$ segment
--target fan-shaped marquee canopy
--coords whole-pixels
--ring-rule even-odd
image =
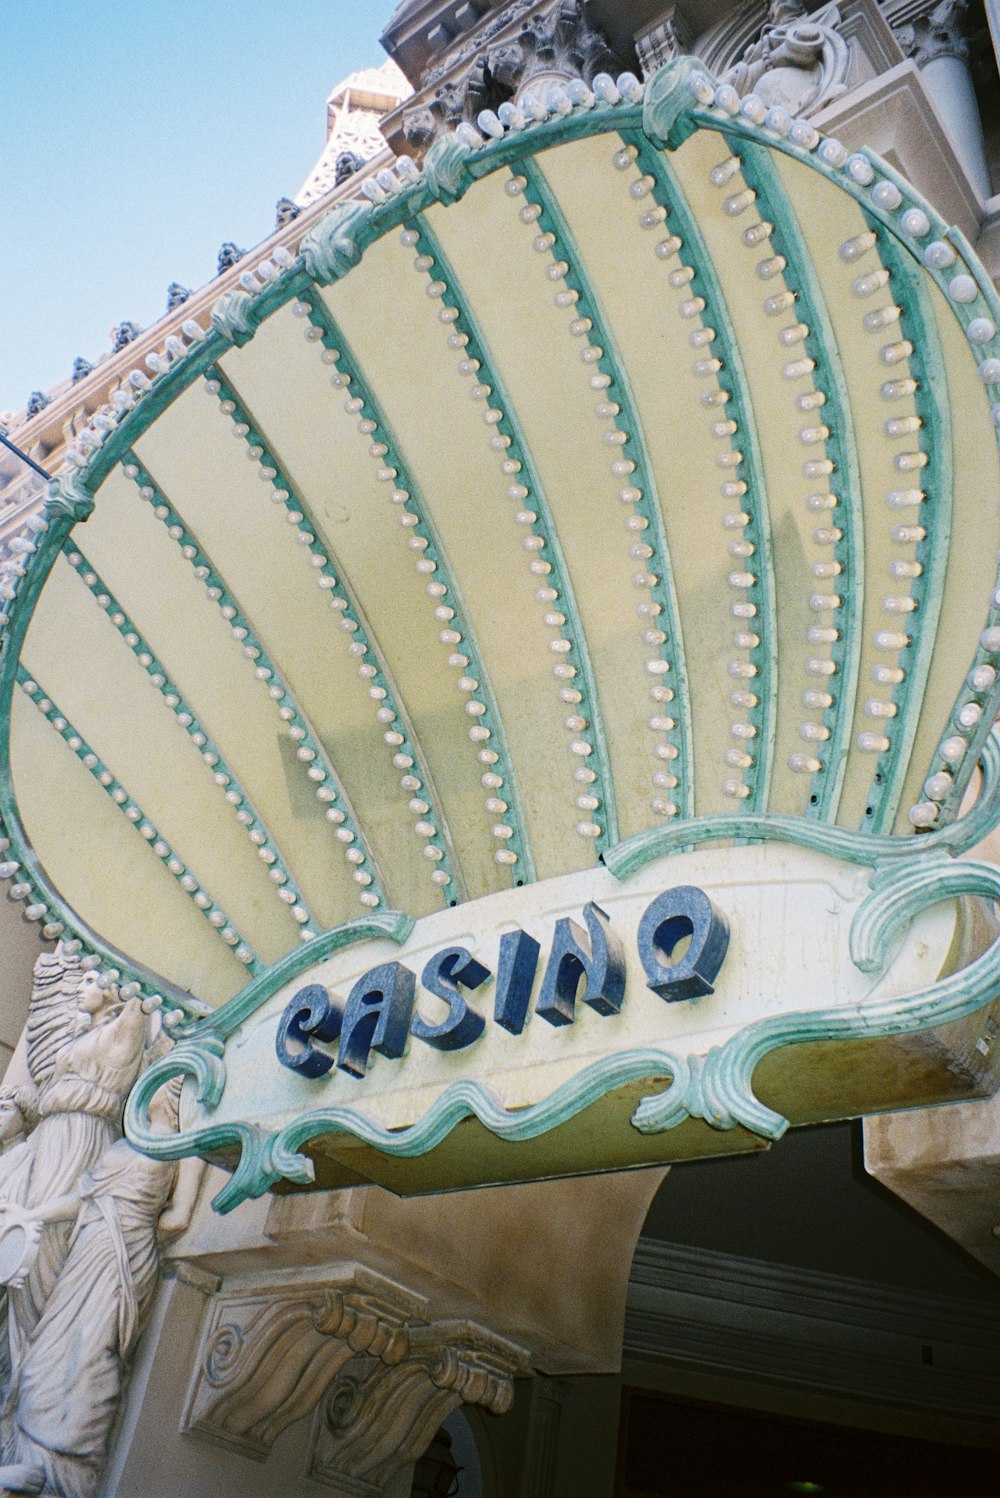
[[[127,978],[193,1015],[229,1003],[243,1017],[353,935],[399,939],[411,920],[457,907],[448,930],[472,937],[483,898],[605,866],[615,878],[704,840],[781,838],[856,862],[975,840],[954,819],[996,713],[999,460],[991,401],[1000,399],[996,293],[966,244],[883,162],[710,81],[688,60],[641,86],[632,78],[530,101],[483,144],[468,131],[366,184],[373,200],[340,204],[309,233],[291,264],[265,260],[217,305],[209,332],[171,340],[149,385],[139,376],[116,418],[96,422],[86,466],[59,482],[34,545],[9,575],[2,683],[6,871],[47,936],[78,939]]]

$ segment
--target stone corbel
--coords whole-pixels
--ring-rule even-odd
[[[664,65],[690,49],[691,36],[675,5],[654,24],[636,37],[636,49],[643,77],[649,78]]]
[[[381,1498],[397,1473],[420,1457],[445,1419],[461,1404],[479,1405],[494,1414],[504,1413],[513,1401],[513,1377],[530,1371],[528,1356],[522,1349],[468,1320],[452,1320],[413,1329],[408,1357],[392,1366],[365,1352],[343,1367],[319,1405],[313,1426],[308,1476],[351,1498]]]
[[[210,1301],[199,1354],[181,1425],[182,1430],[263,1461],[283,1429],[312,1410],[318,1399],[350,1361],[361,1354],[380,1368],[403,1362],[410,1349],[409,1323],[420,1320],[425,1304],[423,1298],[391,1280],[353,1264],[339,1278],[319,1284],[283,1286],[264,1291],[222,1293]]]

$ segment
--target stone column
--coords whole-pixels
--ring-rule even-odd
[[[558,1449],[563,1403],[568,1387],[567,1379],[537,1377],[532,1384],[528,1429],[522,1474],[521,1491],[535,1498],[553,1498],[558,1468]]]
[[[917,63],[926,90],[954,144],[956,151],[978,196],[986,202],[992,191],[979,112],[968,64],[969,48],[965,33],[969,0],[941,0],[938,4],[900,31],[898,38],[905,53]]]
[[[998,71],[1000,71],[1000,0],[985,0],[985,10]]]

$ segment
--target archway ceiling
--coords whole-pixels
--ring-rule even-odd
[[[662,149],[637,104],[598,107],[450,157],[383,204],[337,210],[304,259],[219,305],[212,332],[172,358],[63,492],[95,497],[89,519],[59,526],[56,505],[8,625],[9,767],[4,814],[38,920],[80,931],[211,1006],[290,953],[351,917],[394,909],[414,915],[590,866],[620,841],[682,818],[771,813],[910,837],[916,821],[952,817],[993,710],[993,676],[980,635],[993,618],[1000,474],[987,385],[992,288],[966,251],[876,158],[844,157],[801,125],[799,142],[687,95],[686,140]]]

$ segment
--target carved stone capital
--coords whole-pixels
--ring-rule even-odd
[[[397,1283],[352,1264],[334,1281],[217,1295],[209,1303],[199,1355],[182,1422],[182,1430],[263,1460],[278,1436],[292,1422],[310,1412],[325,1389],[352,1358],[362,1354],[381,1368],[401,1363],[409,1351],[409,1323],[421,1318],[424,1299]]]
[[[468,1320],[439,1322],[412,1330],[407,1359],[392,1367],[364,1352],[343,1367],[319,1405],[313,1427],[308,1476],[354,1498],[379,1498],[395,1474],[422,1455],[441,1424],[460,1404],[476,1404],[498,1414],[511,1407],[514,1376],[530,1371],[525,1351]]]
[[[905,55],[913,59],[919,68],[923,68],[931,62],[943,57],[953,57],[966,63],[969,55],[969,44],[966,32],[968,17],[968,0],[942,0],[897,33],[897,38]]]
[[[446,128],[463,120],[473,123],[480,111],[535,89],[543,96],[552,83],[580,77],[589,83],[598,71],[619,72],[627,61],[615,55],[589,11],[589,0],[555,0],[541,8],[532,0],[511,0],[448,50],[424,77],[418,99],[403,113],[402,130],[410,145],[423,151]]]

